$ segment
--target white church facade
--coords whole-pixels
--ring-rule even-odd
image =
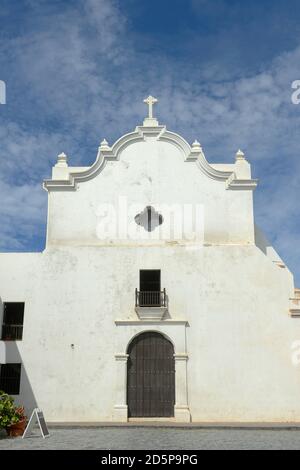
[[[131,419],[161,419],[182,422],[300,422],[300,368],[296,364],[294,347],[300,339],[300,291],[295,288],[291,272],[255,225],[253,210],[253,194],[258,182],[252,178],[250,165],[241,151],[237,152],[234,162],[229,164],[209,164],[198,141],[191,145],[181,136],[169,131],[153,117],[152,107],[156,100],[150,96],[146,101],[150,110],[142,125],[110,146],[105,140],[101,143],[95,163],[89,167],[70,167],[65,154],[60,154],[50,179],[44,181],[44,188],[48,193],[48,217],[46,247],[42,253],[0,253],[0,387],[15,397],[16,402],[25,405],[28,415],[36,405],[42,409],[48,422],[125,422]]]

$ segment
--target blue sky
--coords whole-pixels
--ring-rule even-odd
[[[261,179],[255,195],[256,220],[293,272],[300,287],[300,227],[299,182],[300,106],[291,103],[291,83],[300,78],[300,1],[265,0],[248,2],[233,0],[68,0],[1,0],[0,80],[5,80],[7,88],[7,105],[0,105],[0,251],[36,251],[44,248],[47,194],[41,188],[41,181],[51,175],[51,168],[60,152],[67,152],[71,165],[89,165],[95,160],[98,144],[105,137],[110,143],[139,124],[146,113],[142,99],[150,93],[159,98],[157,113],[159,121],[191,142],[196,138],[201,142],[208,160],[212,162],[232,162],[238,148],[242,149],[251,163],[254,177]]]

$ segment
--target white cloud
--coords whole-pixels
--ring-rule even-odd
[[[221,76],[217,64],[198,65],[196,59],[190,64],[146,50],[142,53],[137,51],[127,21],[118,8],[118,2],[106,0],[88,0],[73,8],[67,7],[58,13],[50,10],[46,21],[35,22],[41,26],[20,34],[0,47],[0,61],[9,68],[8,98],[14,101],[6,106],[15,107],[15,114],[2,121],[0,129],[0,172],[4,181],[0,196],[5,197],[8,181],[12,198],[19,204],[22,185],[27,195],[32,189],[38,205],[22,206],[22,224],[29,227],[28,236],[33,222],[38,228],[44,219],[44,197],[39,195],[37,182],[48,176],[56,155],[62,151],[70,152],[70,164],[90,163],[96,155],[96,147],[103,136],[111,141],[141,123],[146,111],[141,99],[149,93],[159,96],[156,112],[161,121],[190,140],[197,138],[202,142],[208,160],[233,161],[234,152],[241,147],[254,165],[254,175],[262,178],[262,186],[256,191],[258,220],[267,231],[269,237],[274,238],[282,256],[290,259],[300,279],[300,271],[293,259],[294,248],[286,240],[299,241],[299,227],[295,220],[299,218],[299,176],[300,165],[298,157],[300,116],[300,106],[291,105],[291,82],[299,78],[300,47],[279,56],[256,74],[232,78]],[[13,206],[12,200],[5,199],[5,223],[12,226],[11,232],[1,229],[0,239],[4,245],[19,243],[18,231],[14,224],[14,210],[10,220],[9,211]],[[32,25],[41,15],[42,7],[33,9]],[[17,179],[19,174],[28,176],[31,186]]]

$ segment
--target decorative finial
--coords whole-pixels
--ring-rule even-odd
[[[109,150],[109,146],[107,140],[105,139],[103,139],[100,145],[99,149],[102,150]]]
[[[62,153],[58,155],[57,160],[57,164],[55,165],[60,166],[66,166],[68,165],[67,160],[68,157],[67,156],[63,151]]]
[[[201,144],[196,140],[195,140],[192,145],[192,150],[195,151],[199,151],[203,150],[201,148]]]
[[[245,160],[245,154],[239,149],[236,154],[236,161],[241,160]]]

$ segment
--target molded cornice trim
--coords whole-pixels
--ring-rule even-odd
[[[105,166],[107,161],[118,161],[121,153],[126,147],[133,143],[145,141],[149,138],[155,138],[159,141],[167,142],[177,147],[181,152],[185,162],[195,162],[201,171],[208,177],[214,180],[226,183],[226,189],[245,190],[253,190],[257,185],[257,180],[241,180],[237,179],[235,173],[230,171],[221,171],[214,168],[209,164],[199,143],[194,143],[191,147],[184,138],[177,134],[167,130],[165,126],[157,126],[138,126],[134,131],[123,136],[114,143],[112,147],[109,147],[105,140],[99,147],[97,157],[93,165],[85,170],[79,172],[75,171],[69,173],[69,179],[64,180],[46,179],[43,184],[44,189],[48,191],[56,191],[77,190],[77,184],[93,179],[102,171]]]

